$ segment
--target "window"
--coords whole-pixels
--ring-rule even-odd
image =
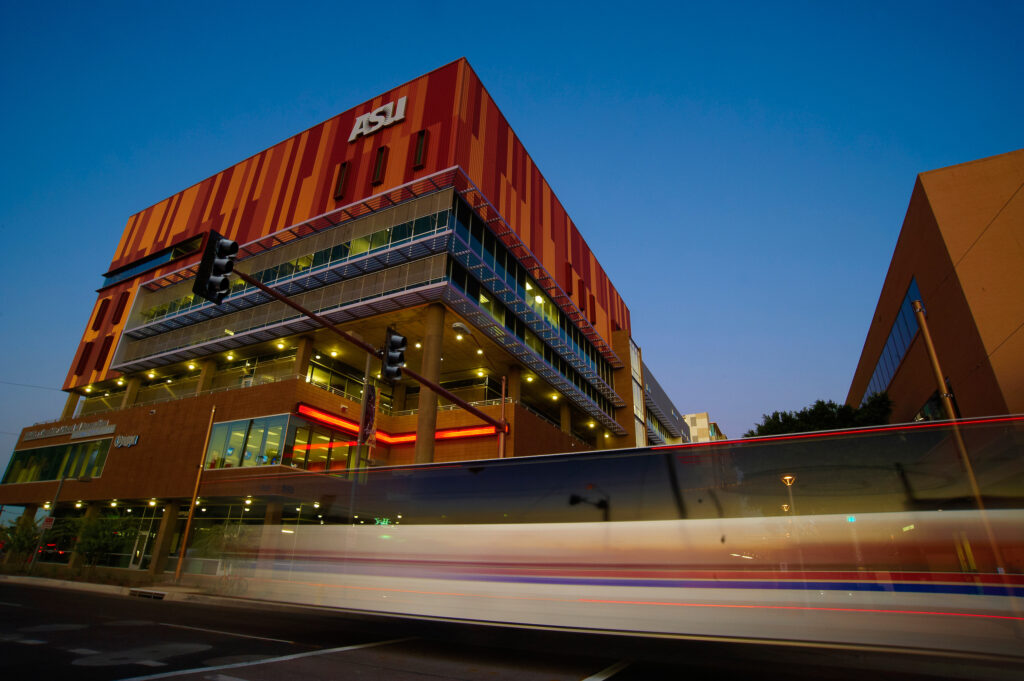
[[[25,450],[15,451],[3,479],[3,484],[54,480],[70,477],[99,477],[102,473],[111,438],[86,442],[78,442]]]
[[[337,201],[342,201],[344,197],[348,166],[348,162],[343,162],[339,164],[337,178],[334,191],[334,199]]]
[[[120,295],[112,317],[111,323],[115,325],[119,323],[126,307],[129,296],[129,291],[123,291]]]
[[[101,371],[103,368],[112,344],[113,336],[108,334],[104,339],[94,365],[94,371]]]
[[[378,185],[383,183],[386,170],[388,154],[388,146],[382,146],[377,150],[371,182],[372,185]]]
[[[111,298],[104,298],[101,302],[98,310],[91,327],[93,331],[99,330],[110,304]]]
[[[413,169],[420,169],[424,167],[426,162],[426,156],[428,137],[428,131],[424,129],[419,131],[416,136],[415,149],[413,161]]]
[[[79,376],[83,374],[87,363],[93,349],[94,343],[91,341],[86,343],[83,347],[81,355],[75,369],[75,375]]]

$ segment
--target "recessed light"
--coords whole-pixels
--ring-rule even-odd
[[[319,360],[321,359],[321,355],[320,354],[316,354],[315,357],[315,359]]]
[[[535,301],[537,304],[541,304],[543,303],[543,299],[541,295],[536,295],[535,297]]]
[[[124,385],[124,381],[122,379],[118,379],[116,382],[118,386]]]
[[[558,394],[554,394],[550,397],[552,397],[552,400],[557,401],[559,398]]]
[[[282,342],[278,342],[276,345],[278,349],[283,349],[285,348],[285,344]]]
[[[227,360],[229,360],[229,361],[234,359],[234,355],[231,353],[230,352],[227,356]]]
[[[188,369],[190,370],[194,370],[196,367],[197,366],[193,363],[189,363],[188,365]]]
[[[92,391],[92,388],[90,387],[86,387],[84,391],[88,393]]]
[[[457,334],[456,336],[456,340],[460,341],[463,340],[463,335],[461,334]]]
[[[172,379],[168,378],[167,380],[166,378],[166,383],[171,383],[172,381]]]
[[[330,353],[332,357],[336,357],[338,353],[336,352],[338,351],[331,351],[331,353]]]
[[[422,344],[420,342],[416,342],[418,343],[415,343],[415,348],[419,349],[422,348]]]
[[[477,376],[479,377],[483,377],[485,374],[486,373],[482,370],[478,370],[477,372]]]
[[[478,356],[479,355],[483,355],[483,350],[480,348],[478,348],[476,352]]]
[[[527,376],[526,379],[527,382],[533,382],[534,378],[533,376]]]

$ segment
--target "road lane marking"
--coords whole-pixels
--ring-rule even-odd
[[[0,602],[0,605],[4,606],[13,607],[22,607],[22,604],[18,603],[8,602]]]
[[[37,645],[44,644],[47,642],[43,640],[27,639],[18,639],[15,641],[22,644],[31,645]]]
[[[79,655],[97,655],[101,652],[96,650],[85,648],[76,648],[74,649],[67,649],[67,653],[68,652]]]
[[[583,681],[604,681],[625,668],[631,663],[627,660],[622,660],[582,680]]]
[[[253,666],[270,663],[287,661],[309,657],[388,645],[413,640],[415,636],[396,639],[307,652],[260,660],[215,666],[174,671],[150,675],[125,678],[119,681],[149,681],[183,675],[208,672],[221,670]]]
[[[168,623],[159,623],[161,626],[205,632],[244,638],[291,644],[295,644],[295,641],[250,635],[213,629],[202,628]]]

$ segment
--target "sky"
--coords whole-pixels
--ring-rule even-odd
[[[551,185],[631,310],[633,333],[651,370],[682,413],[707,411],[729,437],[739,437],[765,414],[846,396],[918,173],[1024,147],[1024,57],[1018,45],[1024,2],[905,2],[557,3],[354,3],[174,2],[16,3],[0,2],[0,230],[7,256],[0,274],[0,469],[4,469],[22,427],[58,418],[66,397],[60,390],[128,216],[267,147],[443,64],[465,55]]]

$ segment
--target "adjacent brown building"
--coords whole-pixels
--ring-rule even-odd
[[[1024,149],[923,173],[917,178],[902,228],[846,402],[854,407],[874,392],[887,391],[893,402],[892,422],[943,418],[935,375],[911,305],[914,300],[921,300],[945,380],[960,416],[969,417],[1024,412]]]

